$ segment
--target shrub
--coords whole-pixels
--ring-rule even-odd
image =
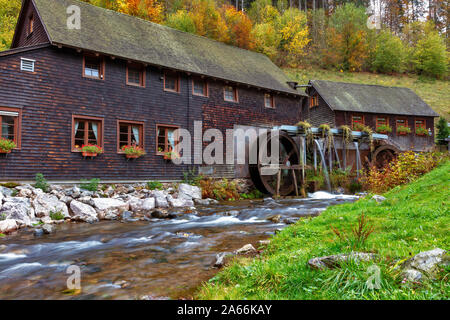
[[[51,211],[49,215],[52,220],[63,220],[64,218],[64,216],[61,211],[57,211],[55,212]]]
[[[94,178],[90,180],[81,180],[81,182],[80,186],[82,189],[94,192],[98,190],[98,186],[100,182],[100,179],[96,178]]]
[[[333,188],[341,187],[347,189],[348,189],[350,182],[351,171],[351,167],[345,170],[339,169],[337,169],[332,171],[330,175],[330,181]]]
[[[207,178],[209,179],[204,179],[199,182],[200,186],[202,190],[202,194],[203,198],[210,198],[215,199],[221,201],[233,201],[241,198],[240,197],[236,183],[228,181],[227,179],[215,180],[211,178]]]
[[[8,139],[2,138],[0,138],[0,150],[3,150],[4,152],[8,152],[17,147],[16,143],[13,141]]]
[[[45,179],[43,174],[41,173],[37,173],[35,177],[35,188],[41,189],[42,191],[47,192],[49,187],[47,180]]]
[[[188,184],[193,185],[197,185],[198,187],[200,179],[201,180],[205,178],[204,177],[196,172],[195,168],[192,168],[187,171],[183,172],[183,178],[182,182]]]
[[[411,151],[399,154],[399,156],[388,164],[385,168],[379,170],[375,167],[373,167],[366,172],[360,179],[365,189],[369,190],[376,193],[383,193],[397,186],[414,181],[424,174],[430,171],[444,161],[448,159],[448,155],[437,153],[423,153],[417,154]]]
[[[351,233],[346,232],[338,230],[338,229],[331,226],[333,232],[344,244],[348,245],[350,249],[355,250],[360,249],[365,247],[368,238],[374,231],[374,226],[370,224],[363,212],[358,219],[358,224],[352,229]]]
[[[163,189],[163,184],[161,182],[157,181],[150,181],[148,182],[147,183],[147,188],[150,190],[159,190]]]
[[[245,200],[260,199],[264,197],[264,194],[257,189],[255,189],[248,193],[244,193],[240,195],[240,198]]]
[[[445,144],[445,140],[450,134],[450,129],[448,126],[446,119],[442,117],[440,117],[440,118],[437,125],[437,134],[436,138],[437,138],[439,144]]]

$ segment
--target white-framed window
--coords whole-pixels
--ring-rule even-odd
[[[25,58],[21,58],[21,71],[32,72],[34,72],[35,62],[35,60]]]

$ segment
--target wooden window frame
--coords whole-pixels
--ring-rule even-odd
[[[192,95],[196,96],[205,97],[209,97],[209,86],[207,80],[204,78],[195,77],[193,78],[192,79]],[[204,94],[200,94],[196,93],[194,89],[195,89],[195,82],[196,80],[200,80],[204,82],[204,91],[203,89]]]
[[[426,131],[427,130],[426,119],[424,118],[415,118],[414,121],[414,132],[417,136],[417,123],[415,122],[419,121],[423,121],[424,122],[423,127]]]
[[[269,93],[265,93],[264,96],[264,107],[267,109],[276,109],[275,101],[275,97],[271,94]],[[270,107],[267,107],[266,102],[267,97],[269,100],[270,98]]]
[[[144,88],[146,87],[146,67],[143,65],[142,65],[135,63],[127,63],[126,70],[126,84],[132,86]],[[134,82],[129,82],[129,69],[130,67],[138,69],[140,68],[140,84],[132,83]]]
[[[120,145],[120,125],[127,124],[125,125],[130,125],[130,128],[133,125],[139,125],[141,126],[140,133],[140,137],[141,144],[138,146],[145,150],[145,123],[141,121],[134,121],[124,120],[120,119],[122,120],[117,120],[117,153],[123,154],[124,152],[121,150]]]
[[[14,126],[14,141],[16,144],[16,148],[13,149],[16,150],[21,150],[21,144],[22,116],[22,109],[18,108],[5,107],[1,106],[0,107],[0,111],[13,112],[18,113],[17,119],[15,119]],[[0,115],[0,136],[1,138],[2,122],[2,115]]]
[[[398,124],[398,120],[404,120],[405,122],[405,127],[409,127],[408,120],[406,117],[397,117],[395,120],[395,132],[398,136],[398,132],[397,130],[399,126]]]
[[[181,77],[179,73],[170,71],[164,71],[164,80],[163,87],[164,91],[168,92],[179,93],[180,93],[180,81],[181,83],[180,77]],[[166,78],[169,74],[173,74],[176,79],[176,88],[175,90],[166,88]]]
[[[161,153],[158,149],[158,131],[159,127],[163,127],[167,129],[172,129],[176,130],[180,128],[179,126],[174,125],[160,124],[156,124],[156,154],[159,155],[164,156],[165,153],[169,151],[167,151],[168,143],[168,138],[165,142],[165,150],[162,152]],[[177,136],[175,136],[175,144],[177,144],[179,137]],[[166,135],[166,138],[169,136],[167,135]]]
[[[83,56],[82,75],[84,78],[96,80],[100,80],[104,81],[105,79],[105,58],[103,57],[98,56],[94,55],[86,54]],[[85,74],[86,58],[96,58],[100,60],[100,72],[99,77],[97,77],[89,76]]]
[[[351,115],[351,127],[354,132],[355,128],[355,125],[354,127],[355,122],[353,120],[354,117],[360,117],[361,119],[362,125],[365,125],[365,119],[364,115]]]
[[[87,116],[81,115],[72,115],[71,137],[71,151],[74,152],[82,152],[81,149],[75,148],[75,120],[79,120],[77,119],[88,121],[96,121],[100,123],[101,127],[99,131],[100,135],[100,139],[98,139],[100,142],[99,146],[103,148],[104,148],[104,118],[102,117]],[[84,129],[87,130],[87,127]]]
[[[312,108],[317,107],[319,106],[319,102],[318,95],[313,95],[315,96],[311,96],[309,102],[310,102],[310,106],[308,107]]]
[[[228,102],[239,103],[239,99],[238,88],[234,86],[228,85],[227,85],[223,87],[223,91],[224,101]],[[226,88],[228,87],[233,88],[234,96],[234,100],[232,100],[226,99],[226,94],[225,96]]]
[[[380,116],[376,116],[376,128],[374,129],[378,129],[379,126],[383,125],[385,124],[382,124],[380,125],[378,119],[381,118],[385,118],[386,120],[386,121],[385,125],[389,126],[389,117]]]

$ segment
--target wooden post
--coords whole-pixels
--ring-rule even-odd
[[[294,169],[290,170],[292,171],[294,183],[296,195],[297,197],[299,196],[298,189],[296,174]]]
[[[280,196],[280,192],[281,176],[281,169],[279,169],[277,176],[277,185],[276,196],[278,197]]]

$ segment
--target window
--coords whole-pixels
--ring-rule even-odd
[[[387,117],[377,117],[376,120],[376,128],[379,128],[381,126],[388,126],[389,124],[389,122]]]
[[[121,148],[124,146],[138,146],[144,149],[144,126],[143,122],[124,121],[118,120],[118,152],[121,152]]]
[[[92,56],[84,56],[83,63],[83,76],[86,77],[96,79],[104,79],[104,62],[103,58]]]
[[[8,108],[0,107],[0,138],[11,140],[15,142],[18,148],[20,148],[20,135],[21,113],[21,109]]]
[[[164,89],[165,91],[178,92],[180,91],[180,81],[178,73],[166,71],[164,74]]]
[[[318,97],[316,94],[315,96],[311,96],[310,99],[310,108],[312,108],[318,106],[319,106],[319,102]]]
[[[207,82],[205,79],[199,78],[194,78],[193,81],[193,95],[202,96],[208,96],[208,89]]]
[[[28,36],[30,36],[32,33],[34,29],[34,17],[32,14],[29,18],[28,24],[27,35]]]
[[[423,119],[415,119],[415,132],[418,133],[418,130],[419,128],[426,129],[426,121]]]
[[[23,58],[21,58],[21,71],[32,72],[34,72],[35,60]]]
[[[397,130],[400,126],[404,127],[408,127],[408,123],[406,119],[402,118],[398,118],[400,119],[396,119],[396,132]]]
[[[157,154],[163,154],[167,152],[173,151],[175,150],[175,146],[178,139],[175,135],[175,130],[179,129],[178,128],[177,126],[157,125]]]
[[[358,129],[358,126],[363,125],[364,125],[364,117],[362,116],[352,116],[352,129],[354,130]]]
[[[127,75],[126,73],[127,78],[126,82],[128,85],[132,85],[136,86],[145,87],[145,67],[141,65],[137,64],[128,64],[127,67]]]
[[[95,118],[80,116],[73,116],[72,127],[72,151],[79,151],[83,145],[92,144],[97,145],[103,147],[103,118]]]
[[[234,102],[238,102],[238,93],[236,88],[231,86],[225,86],[224,89],[224,100],[227,101]]]
[[[264,96],[264,104],[266,108],[270,108],[274,109],[275,108],[275,104],[274,97],[270,94],[266,93]]]

